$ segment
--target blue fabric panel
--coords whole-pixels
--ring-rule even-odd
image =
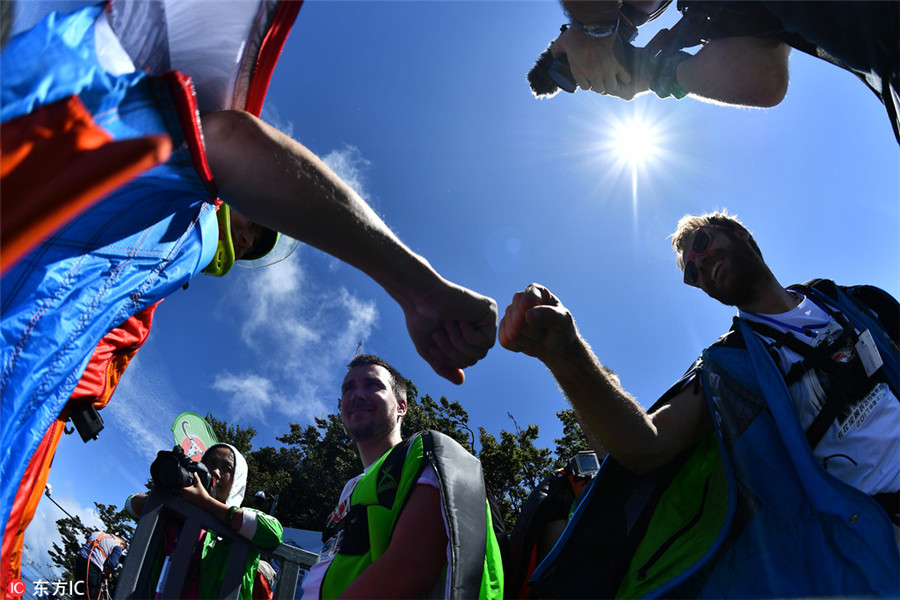
[[[733,595],[736,590],[749,597],[900,594],[900,558],[890,522],[882,509],[868,496],[828,474],[816,461],[807,443],[782,376],[757,336],[742,322],[741,331],[748,348],[744,360],[738,360],[734,349],[712,347],[705,354],[708,360],[704,374],[707,381],[716,378],[719,382],[709,385],[708,393],[715,395],[717,386],[727,386],[730,374],[740,381],[751,372],[764,390],[769,411],[758,413],[729,450],[729,458],[740,483],[737,492],[744,496],[744,511],[749,522],[726,552],[719,557],[700,595],[707,597]],[[726,364],[730,373],[725,373],[721,366]]]
[[[0,282],[0,337],[3,347],[0,393],[0,523],[7,523],[18,485],[33,452],[73,391],[97,343],[105,334],[131,316],[176,291],[210,262],[217,240],[217,227],[208,189],[195,171],[166,82],[135,73],[114,78],[98,70],[93,50],[93,20],[100,8],[90,7],[62,18],[52,14],[32,31],[12,40],[2,53],[3,119],[10,118],[77,92],[98,123],[117,139],[161,133],[172,137],[173,153],[167,164],[158,166],[111,194],[63,228],[12,267]]]

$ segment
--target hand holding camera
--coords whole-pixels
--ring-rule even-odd
[[[156,458],[150,466],[151,476],[154,484],[171,491],[176,491],[194,486],[194,474],[198,476],[202,486],[211,496],[215,497],[215,482],[204,462],[195,462],[188,458],[181,446],[176,446],[170,451],[159,451]]]
[[[646,89],[646,77],[642,77],[640,48],[636,48],[623,38],[615,34],[599,40],[588,36],[576,30],[571,31],[564,25],[561,29],[561,35],[545,49],[528,75],[528,80],[533,93],[538,98],[552,97],[561,89],[572,94],[580,87],[606,95],[612,95],[628,100]],[[572,65],[580,75],[573,74]],[[558,54],[554,58],[553,51]]]

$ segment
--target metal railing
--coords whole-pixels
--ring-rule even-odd
[[[180,598],[190,575],[191,556],[203,530],[211,530],[224,539],[231,541],[232,547],[219,597],[223,599],[238,600],[247,559],[251,551],[257,551],[267,562],[280,564],[274,589],[274,598],[280,600],[293,599],[301,568],[307,569],[315,563],[318,555],[293,546],[282,544],[273,549],[264,549],[255,546],[214,517],[167,491],[154,489],[150,494],[129,547],[123,571],[119,578],[115,594],[116,600],[154,598],[159,558],[163,556],[166,535],[171,527],[180,527],[161,594],[163,598]]]

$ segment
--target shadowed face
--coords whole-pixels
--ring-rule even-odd
[[[685,256],[685,282],[699,287],[711,297],[727,305],[738,306],[752,303],[759,295],[768,270],[762,258],[749,244],[749,232],[741,228],[733,232],[723,228],[708,226],[700,228],[689,239]]]
[[[244,255],[248,254],[255,244],[261,240],[262,236],[262,230],[261,226],[247,219],[243,215],[232,209],[230,217],[231,234],[235,255],[235,260],[241,259]]]
[[[217,500],[225,503],[231,490],[235,469],[235,460],[234,455],[230,448],[223,446],[217,446],[206,452],[202,460],[211,474],[215,479],[215,496]]]
[[[349,369],[343,381],[340,406],[343,424],[349,436],[357,442],[364,442],[389,436],[396,429],[400,429],[400,419],[406,412],[406,402],[397,398],[393,392],[391,376],[388,370],[379,365],[359,365]]]

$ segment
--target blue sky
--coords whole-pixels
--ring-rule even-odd
[[[796,51],[791,54],[791,87],[782,105],[764,111],[644,96],[630,103],[583,92],[540,101],[532,97],[524,75],[565,19],[553,1],[342,1],[306,0],[272,79],[263,117],[311,148],[352,184],[411,248],[426,257],[444,277],[497,299],[502,313],[514,293],[533,281],[547,285],[571,309],[582,334],[643,405],[648,407],[729,324],[734,311],[683,285],[667,239],[681,215],[728,207],[753,231],[770,266],[784,285],[826,275],[844,284],[871,283],[900,297],[900,182],[898,149],[881,103],[852,75]],[[303,245],[289,260],[264,270],[235,269],[223,279],[202,276],[160,305],[149,341],[138,354],[110,405],[101,413],[106,425],[98,440],[84,445],[76,434],[62,439],[50,477],[54,499],[90,524],[92,501],[121,505],[129,493],[142,490],[155,452],[171,446],[170,424],[185,409],[257,428],[256,447],[273,444],[292,422],[304,423],[335,408],[344,366],[362,339],[362,350],[382,355],[415,382],[420,392],[461,402],[473,424],[495,434],[514,425],[539,424],[546,447],[562,432],[554,413],[568,406],[548,372],[536,360],[495,347],[458,388],[435,375],[416,354],[406,334],[401,311],[381,289],[360,272]],[[616,124],[638,119],[655,125],[659,138],[654,160],[637,166],[636,194],[630,169],[611,140]],[[26,560],[42,564],[61,511],[45,500],[28,532]],[[678,15],[672,8],[660,24],[670,24]]]

